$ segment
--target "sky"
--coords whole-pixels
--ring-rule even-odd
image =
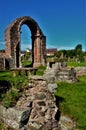
[[[86,0],[0,0],[0,49],[4,49],[5,45],[4,40],[4,32],[7,26],[17,18],[18,18],[21,16],[29,16],[35,20],[37,22],[45,36],[46,36],[46,47],[49,48],[57,48],[58,50],[63,49],[74,49],[77,45],[78,44],[82,44],[83,50],[86,51]],[[30,30],[26,25],[22,25],[21,42],[21,49],[31,48],[31,34]]]

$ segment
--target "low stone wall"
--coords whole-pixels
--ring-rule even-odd
[[[58,69],[66,68],[67,66],[67,62],[47,62],[47,68]]]
[[[63,82],[67,82],[71,83],[72,82],[76,82],[77,81],[76,74],[75,70],[72,68],[71,69],[65,68],[67,69],[57,70],[56,75],[56,80],[59,81]]]
[[[86,67],[77,67],[75,68],[76,74],[76,76],[81,76],[86,75]]]
[[[26,85],[26,90],[24,94],[18,101],[15,107],[9,108],[7,109],[1,105],[0,106],[0,119],[11,128],[14,128],[16,130],[51,130],[61,130],[59,129],[58,120],[59,116],[58,115],[58,107],[57,107],[55,102],[56,100],[52,92],[57,88],[57,85],[53,82],[48,84],[44,77],[38,76],[32,76],[29,80],[29,82],[27,86]],[[54,87],[54,88],[51,87],[55,86]]]
[[[51,84],[52,81],[56,82],[54,81],[66,82],[73,83],[71,82],[76,82],[77,81],[76,77],[76,73],[74,69],[70,69],[66,68],[62,69],[53,68],[55,69],[51,68],[48,68],[45,73],[44,75],[46,79],[47,77],[49,83],[50,82]]]

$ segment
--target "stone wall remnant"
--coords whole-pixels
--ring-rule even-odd
[[[15,129],[16,130],[50,130],[59,130],[58,127],[58,121],[56,117],[56,115],[58,112],[58,107],[56,105],[56,100],[53,94],[53,91],[50,92],[48,88],[48,83],[44,77],[40,76],[32,76],[29,80],[29,82],[27,86],[27,88],[24,94],[20,97],[15,106],[11,108],[11,107],[7,109],[1,105],[0,106],[0,119],[6,124],[10,127]],[[52,85],[51,87],[53,87],[54,83],[54,81]]]
[[[0,70],[4,70],[5,66],[5,58],[4,57],[0,57]]]
[[[42,31],[35,20],[28,16],[23,16],[21,17],[16,19],[6,28],[5,33],[5,51],[6,57],[11,59],[11,64],[9,63],[11,65],[8,65],[12,68],[20,67],[21,58],[20,57],[21,54],[20,41],[21,26],[24,24],[28,26],[31,32],[32,46],[32,58],[33,66],[36,67],[40,66],[41,65],[45,65],[46,61],[46,38],[43,33]]]

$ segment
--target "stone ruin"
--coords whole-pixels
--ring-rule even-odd
[[[10,129],[21,130],[59,130],[60,127],[58,123],[59,117],[59,111],[57,106],[56,105],[56,100],[53,94],[53,93],[57,87],[57,85],[52,81],[51,85],[56,87],[54,89],[52,88],[49,92],[48,85],[50,86],[50,84],[44,77],[38,76],[32,76],[29,80],[29,82],[27,86],[25,92],[22,97],[20,97],[17,103],[14,107],[11,107],[7,109],[1,105],[0,106],[0,120],[1,120],[6,124],[7,124]]]
[[[45,65],[46,63],[46,38],[43,33],[42,31],[34,19],[33,19],[28,16],[24,16],[16,19],[6,28],[5,33],[5,52],[3,56],[1,57],[0,55],[0,68],[4,69],[15,68],[20,67],[21,58],[20,56],[21,52],[20,45],[20,39],[21,27],[24,23],[25,24],[30,28],[31,33],[32,37],[31,35],[32,43],[32,57],[33,67],[37,67],[41,65]]]
[[[47,69],[44,74],[43,76],[33,76],[29,77],[29,81],[27,85],[23,88],[25,89],[24,93],[18,100],[15,106],[7,108],[7,110],[4,106],[0,105],[0,120],[1,120],[6,124],[8,125],[8,129],[13,130],[66,130],[73,130],[75,129],[74,122],[70,119],[68,117],[64,116],[61,115],[61,111],[59,109],[59,104],[60,100],[58,96],[57,99],[54,95],[58,86],[57,87],[56,80],[57,78],[55,69]]]

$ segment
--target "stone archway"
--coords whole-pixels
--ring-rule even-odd
[[[20,67],[20,52],[21,54],[20,45],[20,34],[21,26],[24,24],[28,26],[31,32],[32,36],[31,35],[32,41],[32,55],[33,67],[37,67],[41,65],[45,65],[46,61],[45,57],[46,58],[45,54],[46,56],[46,37],[45,37],[37,23],[34,21],[36,20],[34,20],[28,16],[24,16],[16,19],[6,28],[5,33],[5,42],[6,50],[5,48],[6,53],[6,57],[9,59],[10,59],[11,62],[8,64],[10,64],[10,68],[16,67]]]

